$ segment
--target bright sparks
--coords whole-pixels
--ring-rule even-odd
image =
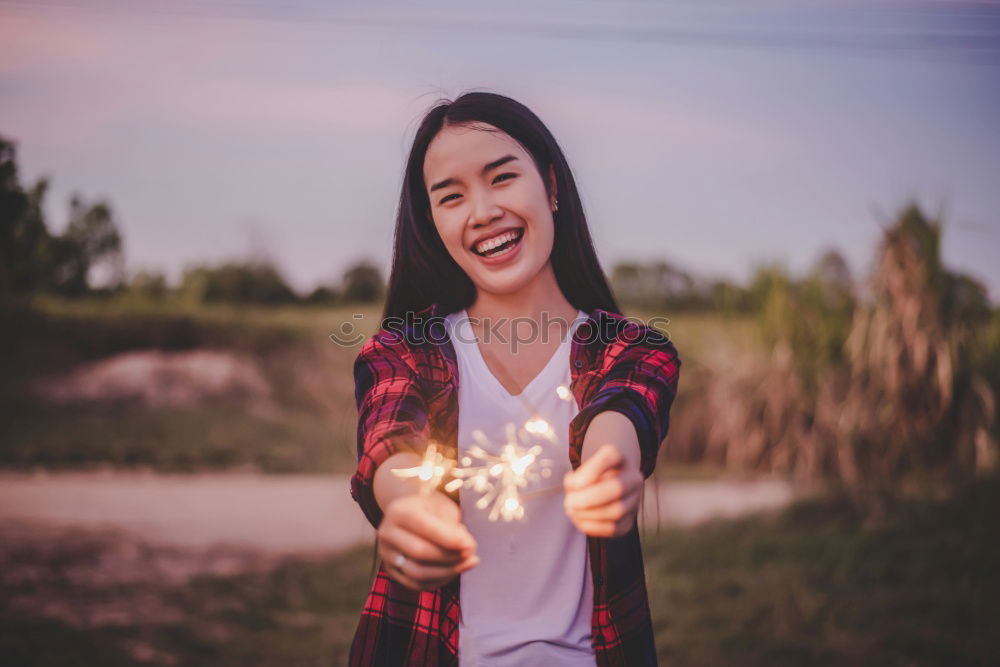
[[[525,424],[525,428],[528,432],[536,434],[544,434],[550,430],[550,426],[544,419],[538,418],[529,419]]]
[[[554,440],[552,430],[544,420],[536,418],[526,423],[524,428],[519,431],[512,422],[506,426],[506,441],[500,448],[499,455],[488,452],[493,446],[480,429],[472,432],[473,437],[479,444],[470,447],[462,458],[461,465],[451,472],[458,479],[463,480],[461,485],[482,494],[475,504],[477,508],[483,510],[490,508],[489,521],[500,519],[507,521],[523,519],[525,511],[520,492],[528,483],[551,475],[551,461],[538,458],[544,449],[539,444],[528,447],[522,445],[518,436],[541,435]]]
[[[456,462],[439,452],[436,443],[430,442],[426,449],[421,464],[415,467],[403,469],[393,469],[392,472],[397,476],[403,478],[410,478],[417,477],[420,481],[420,491],[422,495],[426,495],[437,488],[446,475],[454,469]]]
[[[529,444],[540,436],[553,443],[557,440],[553,429],[546,420],[536,415],[530,419],[519,430],[512,422],[506,425],[506,441],[498,448],[478,429],[471,433],[477,444],[467,449],[460,463],[442,454],[435,443],[429,443],[420,465],[410,468],[393,470],[394,475],[404,478],[417,478],[420,482],[420,492],[425,495],[442,485],[449,494],[465,486],[481,496],[474,505],[481,510],[490,509],[489,521],[503,520],[508,521],[523,519],[525,512],[521,491],[531,482],[550,477],[552,461],[539,458],[544,448],[539,444]],[[556,390],[560,398],[571,400],[572,396],[566,387],[560,386]]]

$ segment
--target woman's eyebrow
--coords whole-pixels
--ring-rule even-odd
[[[485,165],[481,171],[481,174],[485,174],[491,170],[501,166],[507,163],[518,159],[516,156],[508,154]],[[430,192],[453,185],[457,179],[449,177],[431,186]]]

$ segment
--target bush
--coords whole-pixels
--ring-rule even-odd
[[[690,450],[733,467],[792,474],[803,481],[834,477],[854,488],[898,485],[908,478],[959,481],[972,474],[995,469],[998,460],[997,373],[1000,363],[1000,325],[977,281],[946,269],[940,259],[940,223],[926,218],[914,204],[903,209],[881,239],[870,284],[871,300],[856,306],[846,265],[827,253],[808,278],[795,282],[779,266],[760,269],[749,292],[761,305],[760,324],[771,350],[770,360],[750,361],[713,379],[691,409],[705,411],[704,426],[688,435]]]
[[[249,261],[243,262],[231,261],[217,267],[201,266],[190,267],[185,270],[181,282],[180,293],[184,299],[201,303],[219,302],[274,305],[294,302],[297,298],[277,268],[267,261]]]
[[[343,300],[350,303],[374,303],[384,299],[385,287],[381,272],[374,264],[367,261],[362,261],[349,268],[344,274],[343,287]]]

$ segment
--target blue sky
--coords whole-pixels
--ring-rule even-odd
[[[49,219],[57,228],[65,222],[69,193],[110,199],[124,232],[129,269],[159,268],[175,279],[186,263],[267,253],[300,290],[337,279],[350,262],[369,257],[387,269],[404,154],[420,115],[435,99],[471,89],[488,89],[520,99],[539,114],[560,141],[577,176],[602,261],[666,259],[696,273],[744,279],[758,262],[775,260],[801,272],[828,246],[840,247],[859,276],[868,269],[881,226],[910,197],[944,219],[945,262],[986,282],[994,299],[1000,299],[1000,123],[1000,5],[983,3],[601,2],[412,3],[206,2],[0,2],[0,132],[18,141],[23,181],[50,175]]]

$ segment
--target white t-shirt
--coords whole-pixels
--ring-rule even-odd
[[[521,490],[525,516],[517,521],[489,520],[490,508],[480,509],[475,506],[481,494],[463,487],[459,494],[464,522],[477,541],[480,564],[460,576],[459,664],[463,666],[595,666],[595,658],[591,642],[593,591],[586,536],[570,522],[563,507],[562,478],[569,470],[569,425],[580,409],[571,393],[556,391],[561,386],[569,390],[572,333],[587,316],[582,311],[545,367],[518,395],[511,395],[487,367],[464,310],[447,315],[449,333],[458,358],[459,390],[458,444],[460,460],[470,446],[480,444],[471,432],[481,430],[491,444],[486,450],[497,455],[507,438],[508,423],[519,427],[521,446],[542,445],[541,457],[550,461],[551,476],[534,481]],[[520,429],[534,416],[546,420],[555,433],[554,441]],[[530,492],[555,488],[534,496]]]

